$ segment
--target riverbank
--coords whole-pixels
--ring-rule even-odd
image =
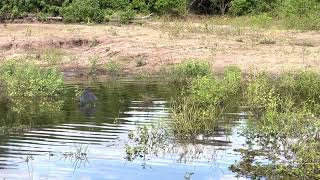
[[[188,21],[178,20],[172,21],[160,20],[127,25],[112,24],[104,25],[43,24],[0,24],[0,55],[1,63],[14,58],[22,60],[35,58],[35,62],[47,67],[57,67],[67,79],[84,78],[93,73],[100,75],[120,74],[124,76],[154,75],[173,65],[178,64],[187,59],[195,59],[208,61],[215,72],[222,72],[225,67],[236,64],[244,73],[250,70],[265,70],[271,73],[278,73],[289,70],[308,69],[319,71],[320,37],[320,32],[307,32],[280,30],[264,29],[249,27],[225,25],[215,25],[214,21],[196,19]]]

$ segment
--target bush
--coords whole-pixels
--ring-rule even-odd
[[[192,99],[188,97],[184,97],[179,101],[174,102],[172,106],[172,115],[173,121],[172,125],[174,134],[178,137],[184,139],[191,139],[196,138],[199,134],[210,135],[215,132],[214,131],[218,121],[217,121],[220,114],[219,109],[215,107],[204,107],[196,102]]]
[[[135,11],[130,8],[128,8],[124,11],[121,11],[119,14],[120,22],[126,24],[130,22],[130,21],[134,19],[136,13],[135,12]]]
[[[100,0],[101,9],[111,9],[115,11],[120,11],[125,9],[129,7],[130,3],[130,1],[128,0]]]
[[[4,65],[1,69],[1,78],[5,83],[6,91],[8,96],[11,97],[17,96],[24,97],[34,97],[38,96],[51,97],[57,96],[58,94],[62,92],[63,86],[63,80],[62,76],[59,72],[54,69],[43,69],[38,66],[27,63],[19,64],[13,61]]]
[[[151,2],[147,0],[132,0],[131,5],[132,9],[136,10],[135,11],[147,13],[150,12],[151,9],[149,8],[152,8],[154,6],[154,2],[156,1],[151,1]]]
[[[208,76],[212,75],[211,67],[210,66],[207,62],[203,62],[192,60],[188,60],[174,67],[172,73],[171,71],[170,81],[175,84],[182,84],[186,85],[187,84],[195,78],[198,77]]]
[[[191,97],[192,97],[194,101],[208,105],[218,105],[221,103],[225,93],[224,89],[221,83],[217,80],[211,77],[208,77],[204,76],[206,77],[201,77],[194,80],[190,88]]]
[[[281,15],[285,20],[286,25],[290,28],[294,28],[306,30],[319,30],[320,28],[320,1],[316,0],[285,0],[284,4],[282,7]]]
[[[59,15],[60,10],[64,1],[65,0],[51,0],[47,1],[41,0],[32,0],[34,1],[27,0],[29,1],[22,0],[24,1],[18,0],[3,0],[0,4],[0,16],[5,16],[5,18],[17,18],[21,17],[30,12],[35,13],[41,12],[44,13],[56,16],[57,15]]]
[[[249,80],[246,91],[246,95],[247,103],[249,107],[251,110],[263,109],[267,108],[264,106],[270,102],[275,95],[275,91],[273,86],[272,83],[272,79],[265,73],[261,73],[256,75],[253,74],[249,79]]]
[[[185,14],[187,9],[187,5],[186,0],[157,0],[155,4],[155,11],[161,15],[168,14],[177,15],[181,15]]]
[[[21,120],[28,120],[28,123],[32,123],[34,119],[34,116],[40,116],[44,114],[57,113],[55,112],[59,111],[63,103],[60,98],[64,93],[64,84],[62,75],[54,69],[46,69],[30,63],[18,63],[15,61],[11,61],[5,64],[0,70],[1,74],[0,79],[4,84],[6,97],[7,97],[10,104],[10,108],[13,113],[14,117],[13,118],[14,122],[9,123],[17,123]]]
[[[82,22],[80,21],[88,22],[92,21],[97,22],[102,22],[104,19],[104,11],[100,8],[100,4],[99,1],[95,0],[75,0],[70,3],[71,4],[66,3],[62,10],[62,14],[64,18],[64,21],[69,22]]]
[[[270,12],[274,10],[279,6],[281,5],[281,1],[283,0],[233,0],[231,3],[231,10],[230,8],[231,14],[238,16],[252,14],[258,14],[263,13]]]
[[[190,89],[191,96],[195,101],[209,105],[218,106],[223,104],[226,105],[231,101],[235,103],[235,97],[241,95],[241,88],[242,80],[241,69],[234,67],[228,67],[224,72],[223,78],[219,79],[205,76],[200,78],[195,79],[192,83]]]

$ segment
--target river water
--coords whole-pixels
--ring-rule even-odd
[[[206,138],[199,137],[197,142],[180,144],[173,149],[157,155],[150,154],[143,158],[137,158],[131,161],[126,160],[126,150],[125,145],[128,140],[128,132],[136,130],[138,126],[163,121],[170,122],[170,110],[167,103],[176,94],[176,90],[158,82],[130,81],[123,80],[114,82],[96,83],[92,85],[72,84],[66,85],[66,89],[72,89],[78,86],[82,88],[89,88],[98,98],[96,105],[85,109],[79,108],[79,104],[75,95],[71,93],[67,94],[63,101],[62,110],[58,115],[51,119],[47,119],[52,116],[30,117],[37,120],[32,124],[40,124],[41,128],[32,129],[23,133],[0,136],[0,179],[117,179],[121,180],[126,179],[162,179],[202,179],[206,180],[221,179],[237,179],[234,173],[230,171],[229,167],[241,158],[240,154],[234,150],[242,147],[246,140],[238,134],[245,124],[245,116],[240,114],[231,114],[227,115],[212,137]],[[8,121],[12,118],[17,118],[9,115],[9,105],[3,101],[0,105],[0,120]]]

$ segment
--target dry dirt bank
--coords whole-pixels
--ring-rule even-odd
[[[63,71],[71,76],[87,72],[91,68],[93,56],[97,59],[97,67],[103,69],[106,63],[111,60],[115,61],[121,65],[124,74],[128,75],[142,73],[152,73],[157,72],[161,69],[180,62],[186,59],[201,59],[210,61],[215,71],[220,71],[228,65],[237,65],[245,71],[254,68],[275,73],[285,70],[292,69],[311,68],[320,72],[320,32],[301,32],[266,30],[246,28],[238,28],[227,26],[215,26],[211,24],[178,21],[176,22],[150,22],[138,25],[76,25],[54,24],[0,24],[0,59],[3,63],[9,58],[31,56],[38,59],[40,63],[45,65],[42,54],[47,49],[54,49],[59,59],[55,64]],[[139,61],[146,62],[138,68]]]

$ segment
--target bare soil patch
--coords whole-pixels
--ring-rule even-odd
[[[98,57],[97,66],[102,69],[108,61],[113,60],[121,64],[123,71],[126,75],[145,73],[155,73],[162,69],[181,62],[186,59],[197,59],[208,60],[212,65],[215,71],[219,72],[228,65],[236,65],[245,71],[252,69],[265,70],[272,73],[278,73],[284,70],[294,70],[308,68],[318,71],[320,70],[320,32],[303,32],[266,30],[246,28],[239,28],[228,26],[216,26],[212,24],[207,24],[192,22],[180,21],[178,22],[150,22],[139,25],[76,25],[54,24],[12,24],[0,25],[0,60],[3,62],[13,57],[31,55],[37,57],[41,64],[41,56],[36,54],[48,48],[54,48],[64,52],[64,60],[58,63],[58,67],[69,74],[85,73],[90,66],[92,57]],[[137,62],[142,60],[146,63],[141,66],[137,66]]]

